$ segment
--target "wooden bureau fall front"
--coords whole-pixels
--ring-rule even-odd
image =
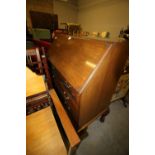
[[[116,42],[99,40],[82,38],[83,37],[70,37],[66,35],[60,34],[54,39],[48,52],[48,57],[50,64],[50,70],[52,74],[54,86],[57,92],[73,122],[77,130],[79,131],[83,129],[93,120],[103,113],[108,107],[110,103],[111,98],[123,69],[124,64],[128,57],[128,42],[124,41],[118,41]]]

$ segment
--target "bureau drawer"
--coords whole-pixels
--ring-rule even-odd
[[[70,94],[63,86],[61,82],[56,79],[54,79],[54,87],[55,87],[57,91],[61,101],[62,101],[62,103],[67,111],[69,111],[67,112],[72,115],[70,115],[74,120],[76,122],[78,122],[79,108],[79,106],[75,100]]]
[[[62,96],[65,101],[69,102],[69,103],[73,108],[74,106],[74,109],[78,110],[79,108],[79,106],[77,102],[76,101],[76,97],[73,96],[70,92],[71,91],[67,91],[69,90],[65,88],[62,82],[56,79],[54,79],[54,84],[55,82],[56,87],[60,87],[58,88],[60,93],[61,93]]]
[[[77,121],[78,117],[78,110],[76,106],[75,108],[75,105],[72,100],[65,100],[64,103],[68,111],[71,112],[71,113],[76,121]]]
[[[71,96],[76,99],[76,98],[78,95],[77,91],[67,82],[64,78],[57,70],[53,65],[51,65],[52,77],[61,83],[66,90],[71,94],[69,95],[73,95]]]

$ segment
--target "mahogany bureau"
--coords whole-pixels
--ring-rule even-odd
[[[70,37],[66,35],[58,33],[51,45],[51,47],[48,52],[48,57],[50,64],[50,71],[52,75],[53,79],[54,86],[65,108],[68,112],[77,131],[80,131],[89,125],[90,122],[102,114],[105,110],[109,106],[111,98],[123,69],[125,62],[128,57],[128,42],[124,41],[119,41],[115,42],[102,40],[88,39],[80,37]]]

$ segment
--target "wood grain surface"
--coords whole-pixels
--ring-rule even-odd
[[[115,90],[117,83],[118,80],[121,75],[126,59],[127,61],[128,53],[128,43],[124,42],[120,43],[115,43],[113,44],[105,57],[103,56],[97,66],[88,80],[88,82],[83,91],[80,98],[80,109],[79,122],[79,126],[81,127],[92,119],[94,118],[105,109],[109,106],[111,98]]]
[[[49,92],[52,99],[57,112],[60,119],[62,125],[69,141],[71,147],[74,147],[80,143],[80,139],[77,134],[69,118],[62,105],[62,104],[59,99],[54,89],[51,89],[50,92]]]
[[[90,74],[94,69],[101,58],[105,53],[110,44],[107,42],[105,42],[97,40],[86,40],[78,38],[75,39],[73,38],[69,40],[67,35],[62,35],[58,36],[58,39],[54,40],[48,53],[48,58],[54,65],[58,71],[61,71],[61,73],[66,80],[69,81],[72,86],[78,91],[80,91],[80,90]]]
[[[44,81],[43,76],[39,75],[38,75],[30,70],[30,69],[26,67],[26,97],[30,96],[46,91],[46,87]]]
[[[129,42],[120,40],[116,41],[108,41],[91,39],[87,39],[75,37],[69,38],[69,36],[61,34],[56,37],[58,38],[54,40],[48,53],[48,58],[50,62],[53,69],[53,73],[57,73],[54,76],[55,87],[57,88],[57,91],[64,100],[64,107],[66,103],[69,108],[68,113],[71,114],[71,119],[74,118],[77,128],[75,128],[79,131],[88,125],[93,120],[108,108],[113,93],[114,93],[117,82],[121,74],[129,54]],[[71,98],[75,98],[74,101],[76,102],[72,102]],[[64,86],[67,90],[64,90],[63,87]],[[77,90],[75,94],[73,90]],[[75,105],[76,109],[71,105]]]
[[[67,152],[64,144],[62,139],[58,128],[54,117],[50,107],[48,107],[32,114],[27,116],[26,119],[26,154],[29,155],[67,155]]]

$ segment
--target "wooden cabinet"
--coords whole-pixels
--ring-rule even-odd
[[[49,51],[48,52],[48,59],[49,59],[54,86],[71,118],[77,130],[79,131],[86,127],[89,123],[103,113],[105,109],[109,106],[111,98],[123,69],[125,62],[128,57],[128,42],[124,41],[114,42],[99,40],[74,37],[70,38],[68,35],[59,34],[53,42]]]

